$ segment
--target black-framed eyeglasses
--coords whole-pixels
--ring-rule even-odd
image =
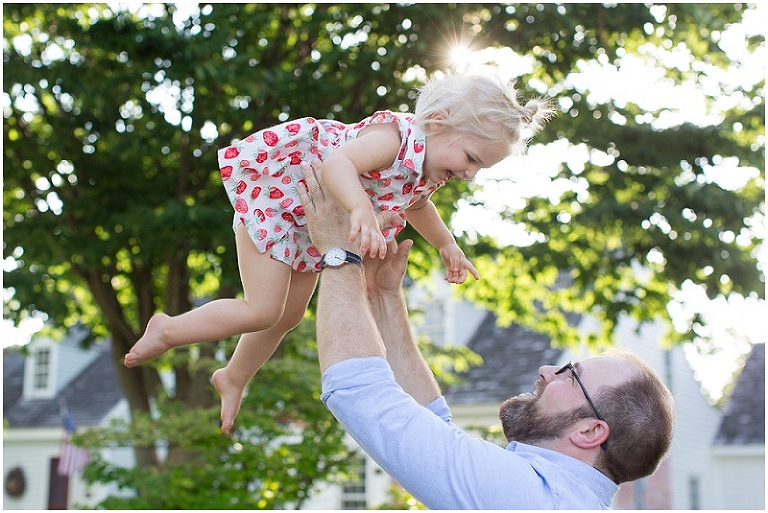
[[[567,370],[570,370],[573,376],[576,380],[582,390],[585,397],[592,408],[597,418],[605,423],[606,421],[598,411],[594,403],[586,389],[577,372],[572,361],[570,361],[560,369],[555,372],[555,376],[561,374]],[[601,444],[601,450],[607,450],[607,440]]]

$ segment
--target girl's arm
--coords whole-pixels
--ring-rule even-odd
[[[467,274],[471,274],[475,279],[479,279],[479,274],[473,265],[466,258],[463,252],[457,244],[454,237],[439,215],[435,206],[427,197],[416,202],[405,211],[407,220],[432,246],[438,250],[447,271],[445,279],[452,283],[462,283],[467,279]]]
[[[394,161],[400,149],[401,139],[398,125],[391,123],[376,125],[372,125],[361,131],[356,139],[348,142],[332,152],[322,167],[330,171],[324,174],[324,182],[335,198],[350,213],[351,219],[350,243],[360,238],[360,252],[383,258],[386,253],[386,243],[380,231],[371,200],[364,190],[359,180],[359,175],[390,166]]]

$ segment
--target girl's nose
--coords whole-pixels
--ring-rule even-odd
[[[479,168],[475,166],[466,169],[465,171],[465,175],[464,179],[467,180],[473,180],[479,171]]]

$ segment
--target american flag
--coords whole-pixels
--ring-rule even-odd
[[[71,435],[75,433],[77,429],[75,422],[71,414],[68,411],[62,415],[62,421],[65,432],[61,442],[59,463],[57,471],[59,475],[66,476],[70,476],[81,470],[89,460],[89,455],[88,451],[71,443]]]

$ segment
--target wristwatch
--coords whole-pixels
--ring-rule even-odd
[[[346,263],[353,263],[362,266],[362,258],[358,255],[338,247],[334,247],[329,249],[322,257],[321,262],[321,269],[328,267],[338,267]]]

